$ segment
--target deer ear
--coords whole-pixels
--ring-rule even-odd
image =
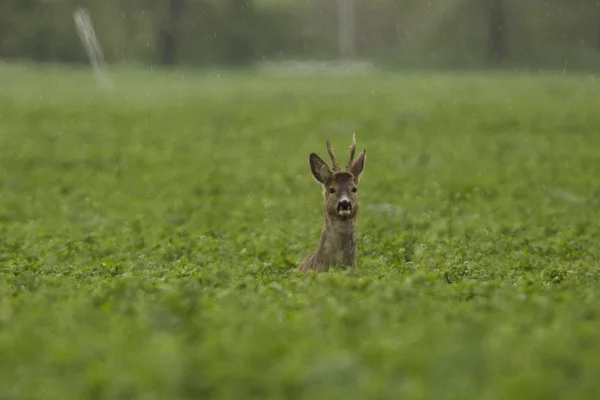
[[[312,173],[316,180],[323,184],[331,177],[332,173],[330,169],[326,163],[315,153],[311,153],[309,157],[309,161]]]
[[[350,169],[350,172],[354,175],[357,182],[358,182],[360,176],[363,170],[366,156],[366,149],[364,149],[355,160],[354,160]]]

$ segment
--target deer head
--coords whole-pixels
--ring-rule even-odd
[[[348,163],[344,171],[341,170],[337,162],[329,138],[327,141],[327,149],[332,162],[332,169],[315,153],[310,153],[309,160],[312,173],[316,180],[322,184],[324,189],[324,213],[327,220],[331,221],[342,220],[354,220],[358,214],[358,197],[357,193],[359,181],[364,165],[366,154],[366,148],[361,152],[355,160],[356,142],[354,133],[350,149],[350,155]]]

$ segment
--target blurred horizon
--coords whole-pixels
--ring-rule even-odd
[[[78,36],[73,17],[75,10],[81,7],[88,11],[98,40],[107,63],[189,67],[235,67],[286,61],[349,61],[371,63],[392,68],[528,68],[595,69],[600,63],[600,6],[596,0],[563,1],[559,0],[520,2],[516,0],[433,0],[426,2],[415,0],[221,0],[5,0],[0,3],[0,61],[23,61],[86,64],[89,60]]]

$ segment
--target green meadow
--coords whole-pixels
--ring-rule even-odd
[[[89,69],[0,65],[0,399],[457,399],[594,399],[600,397],[600,79],[587,75],[515,73],[377,73],[359,76],[276,76],[258,72],[180,71],[110,69],[114,89],[99,91]],[[353,133],[368,155],[359,190],[357,272],[333,271],[305,276],[298,273],[295,265],[316,247],[323,221],[321,188],[309,172],[308,155],[313,151],[328,159],[324,141],[330,137],[337,154],[346,154]]]

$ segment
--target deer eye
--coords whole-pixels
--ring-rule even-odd
[[[335,189],[333,188],[329,188],[329,193],[334,193],[335,191]]]
[[[356,193],[357,192],[357,188],[355,187],[353,187],[352,190],[353,193]]]

